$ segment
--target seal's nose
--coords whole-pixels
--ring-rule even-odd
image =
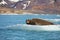
[[[26,23],[30,23],[29,19],[28,21],[27,19]]]

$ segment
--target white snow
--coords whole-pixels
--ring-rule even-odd
[[[14,2],[18,2],[20,0],[10,0],[8,1]]]
[[[2,1],[1,3],[0,1],[0,4],[8,4],[3,0]]]

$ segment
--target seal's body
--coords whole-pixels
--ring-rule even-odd
[[[26,20],[26,24],[35,25],[52,25],[54,24],[50,22],[45,20],[39,19],[33,19],[31,20]]]

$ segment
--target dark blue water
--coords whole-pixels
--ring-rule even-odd
[[[60,40],[60,31],[56,31],[52,32],[51,30],[51,32],[47,31],[35,31],[31,30],[33,31],[18,29],[20,30],[16,29],[17,30],[13,29],[1,29],[1,28],[5,28],[5,27],[14,25],[19,24],[27,24],[25,23],[26,19],[39,18],[46,19],[49,21],[53,22],[55,24],[60,24],[60,21],[58,21],[60,20],[56,21],[54,19],[60,19],[60,16],[54,15],[0,15],[0,36],[0,40]],[[50,20],[48,19],[52,19],[54,20]]]

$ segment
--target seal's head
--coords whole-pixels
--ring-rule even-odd
[[[30,24],[31,20],[26,20],[26,24]]]
[[[26,20],[26,24],[35,25],[35,23],[31,20]]]

